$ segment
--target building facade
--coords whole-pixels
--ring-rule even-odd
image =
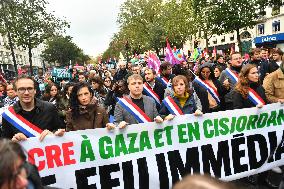
[[[7,37],[3,36],[0,35],[0,72],[4,73],[11,72],[15,72],[22,69],[23,70],[28,71],[29,67],[29,60],[28,51],[20,47],[16,47],[14,50],[17,64],[17,68],[14,68],[11,51],[9,50]],[[32,59],[34,72],[37,73],[39,69],[42,69],[43,65],[43,61],[40,55],[44,48],[45,47],[41,44],[36,48],[32,50]]]
[[[264,10],[260,12],[259,19],[259,23],[252,28],[242,28],[240,31],[241,45],[243,53],[248,53],[251,48],[258,47],[264,47],[269,49],[278,47],[284,50],[284,6],[279,7],[268,7]],[[221,35],[212,35],[208,42],[208,49],[211,53],[215,47],[218,54],[229,54],[233,48],[235,51],[239,51],[237,40],[237,31]],[[197,37],[192,37],[184,46],[185,52],[192,52],[195,46],[197,46],[202,49],[206,48],[206,43],[205,39]]]

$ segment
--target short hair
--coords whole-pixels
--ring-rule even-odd
[[[222,57],[224,58],[224,56],[219,54],[217,54],[216,59],[217,60]]]
[[[268,49],[267,48],[263,48],[263,47],[259,50],[264,51],[268,51]]]
[[[173,88],[174,91],[174,87],[178,81],[183,80],[185,84],[185,86],[186,92],[190,93],[190,96],[192,94],[190,90],[189,82],[185,76],[183,75],[179,75],[175,76],[172,80],[172,84]]]
[[[272,54],[279,54],[281,57],[283,55],[283,51],[279,48],[275,48],[272,50]]]
[[[163,62],[160,66],[160,70],[163,71],[167,69],[168,67],[172,67],[171,63],[169,62]]]
[[[254,48],[252,49],[251,49],[249,53],[250,57],[254,55],[256,53],[260,53],[262,51],[258,48]]]
[[[239,52],[235,52],[230,55],[230,60],[232,60],[233,55],[237,54],[241,55],[241,53]]]
[[[34,84],[34,88],[36,89],[37,85],[36,87],[36,82],[33,77],[26,75],[22,75],[20,76],[19,76],[15,79],[13,83],[13,87],[15,91],[17,90],[17,86],[16,86],[18,81],[22,79],[28,79],[32,80]]]
[[[132,79],[137,80],[141,80],[143,83],[143,79],[141,75],[137,74],[132,74],[134,75],[129,76],[127,80],[127,84],[129,84],[130,80],[134,80]]]
[[[144,72],[148,71],[152,71],[153,75],[154,74],[155,76],[156,72],[153,68],[147,68],[149,67],[145,68]]]

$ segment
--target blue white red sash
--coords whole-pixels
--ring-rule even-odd
[[[175,102],[172,97],[168,96],[163,100],[163,102],[166,106],[168,110],[169,110],[171,114],[176,115],[184,115],[184,114],[177,104]]]
[[[194,80],[202,87],[208,91],[218,104],[220,104],[220,100],[219,97],[220,96],[215,88],[210,85],[210,84],[206,82],[201,80],[201,79],[197,77],[196,76]]]
[[[6,119],[9,123],[15,127],[28,137],[32,137],[39,136],[42,132],[42,130],[24,118],[20,115],[15,112],[12,106],[3,112],[2,117]]]
[[[131,115],[135,117],[135,119],[141,123],[151,122],[151,119],[135,104],[128,98],[126,97],[122,97],[124,98],[120,98],[118,102],[122,107],[128,111]]]
[[[255,105],[261,104],[265,105],[265,103],[263,99],[252,89],[250,87],[248,97]],[[226,71],[228,75],[233,81],[235,83],[237,83],[238,79],[238,75],[237,74],[232,72],[229,68],[226,68]]]
[[[169,82],[169,80],[167,78],[163,77],[157,77],[157,78],[166,88],[168,86]]]
[[[148,96],[152,97],[155,101],[156,103],[160,105],[161,103],[161,101],[159,97],[153,90],[149,85],[148,83],[144,83],[143,85],[143,89],[144,91],[147,95]]]

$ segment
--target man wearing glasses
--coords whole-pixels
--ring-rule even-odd
[[[28,76],[19,76],[15,81],[13,85],[19,99],[20,100],[11,107],[6,115],[4,112],[3,117],[2,126],[3,134],[2,132],[3,137],[12,139],[14,141],[19,141],[26,140],[30,136],[28,131],[30,125],[37,127],[38,134],[40,140],[43,140],[46,135],[55,133],[54,134],[58,136],[63,136],[65,129],[65,125],[61,122],[56,110],[55,106],[50,103],[35,98],[36,91],[35,86],[35,82],[33,78]],[[20,123],[18,126],[19,121],[14,121],[19,119],[26,124],[22,128]]]

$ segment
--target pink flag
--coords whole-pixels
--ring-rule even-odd
[[[159,73],[159,70],[161,62],[160,61],[156,54],[150,52],[149,54],[148,61],[148,67],[153,69],[157,72],[155,73]]]
[[[167,38],[166,40],[167,44],[166,51],[166,55],[165,59],[166,61],[171,63],[173,65],[181,63],[175,58],[175,57],[173,53],[169,43]]]

